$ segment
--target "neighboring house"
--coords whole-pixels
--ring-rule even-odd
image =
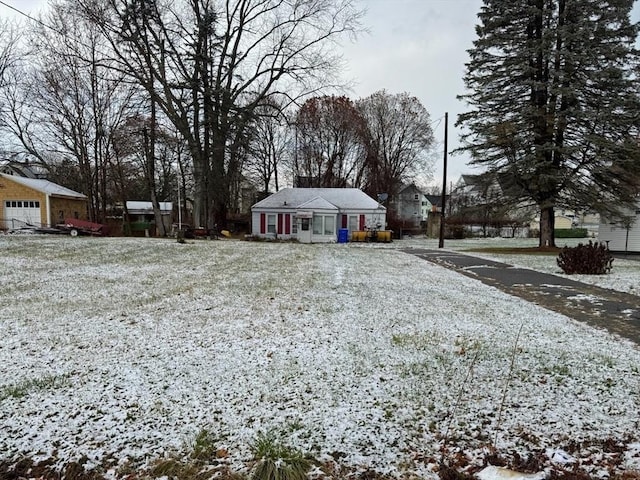
[[[402,188],[399,193],[391,198],[389,204],[389,212],[393,214],[396,220],[400,223],[403,228],[412,229],[423,229],[431,217],[441,212],[441,203],[442,199],[440,195],[429,195],[425,194],[413,183]]]
[[[610,250],[617,252],[633,252],[640,253],[640,202],[634,210],[627,210],[621,218],[617,219],[608,219],[602,216],[598,230],[598,241],[607,243]]]
[[[554,226],[556,230],[563,230],[577,228],[582,228],[586,229],[589,236],[595,236],[599,230],[600,216],[595,213],[579,213],[573,210],[565,209],[558,209],[554,211]],[[539,229],[540,216],[537,214],[530,225],[531,230],[535,230]]]
[[[425,194],[423,201],[423,211],[425,214],[425,219],[436,214],[439,216],[442,210],[442,195],[429,195]],[[449,205],[450,195],[447,194],[445,197],[445,202]],[[449,208],[446,209],[449,210]]]
[[[583,228],[587,229],[589,236],[596,236],[598,232],[601,219],[600,215],[596,213],[589,212],[577,214],[574,218],[574,226],[578,228]]]
[[[145,231],[147,235],[155,235],[155,231],[151,231],[151,227],[155,227],[155,219],[152,202],[142,201],[126,201],[126,209],[131,230]],[[160,211],[165,232],[170,232],[172,227],[173,209],[173,202],[159,202]]]
[[[535,214],[535,210],[528,202],[524,201],[525,195],[508,174],[483,173],[475,175],[463,174],[451,196],[451,201],[447,210],[451,209],[452,214],[447,215],[460,225],[463,225],[474,234],[480,234],[484,236],[528,236],[530,222]]]
[[[440,226],[442,218],[442,195],[424,195],[425,199],[423,203],[425,211],[426,225],[426,235],[431,238],[439,237],[440,233]],[[451,197],[450,195],[446,195],[445,202],[447,206],[447,210],[450,214],[451,210],[450,203]]]
[[[595,235],[598,231],[600,220],[600,214],[589,212],[580,212],[568,209],[560,209],[555,212],[555,229],[570,228],[583,228],[587,230],[590,235]],[[569,219],[570,223],[568,226],[566,222],[562,223],[558,223],[558,218],[565,218]]]
[[[0,173],[0,229],[10,229],[19,228],[27,225],[41,227],[56,225],[63,222],[65,218],[87,219],[87,196],[43,179],[28,178]]]
[[[504,236],[525,236],[539,229],[540,217],[538,208],[529,201],[525,201],[526,196],[513,182],[509,175],[485,173],[476,175],[462,175],[454,193],[454,213],[474,232],[497,234]],[[565,208],[557,208],[554,212],[554,224],[556,229],[586,228],[590,235],[595,235],[599,221],[599,215],[588,212],[581,213]],[[508,200],[516,198],[521,200],[514,202]]]
[[[29,178],[44,178],[43,172],[33,164],[28,162],[22,162],[11,160],[0,160],[0,173],[8,175]]]
[[[350,234],[356,231],[384,229],[386,225],[386,209],[359,189],[351,188],[285,188],[252,206],[252,234],[257,237],[268,238],[295,239],[303,243],[322,243],[337,242],[339,229],[347,229]]]
[[[455,188],[456,206],[457,209],[477,210],[489,208],[500,202],[504,192],[508,191],[509,187],[504,187],[501,182],[502,178],[494,174],[485,173],[476,175],[466,174],[462,174]]]
[[[574,225],[574,221],[573,217],[564,215],[558,215],[556,214],[554,218],[554,223],[555,229],[571,229]]]

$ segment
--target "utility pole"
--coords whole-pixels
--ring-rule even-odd
[[[444,247],[445,219],[446,196],[447,176],[447,167],[448,133],[448,113],[449,112],[445,113],[444,124],[445,129],[444,132],[444,160],[443,179],[443,183],[441,201],[440,229],[439,240],[439,249]]]

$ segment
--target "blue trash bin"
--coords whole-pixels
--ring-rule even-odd
[[[347,229],[338,229],[338,243],[347,243],[348,241],[348,236],[349,230]]]

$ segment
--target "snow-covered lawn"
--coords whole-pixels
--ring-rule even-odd
[[[549,458],[570,456],[586,470],[600,476],[607,463],[639,470],[640,351],[639,347],[397,250],[419,240],[373,248],[366,245],[309,245],[231,241],[197,241],[178,245],[174,240],[22,236],[0,236],[0,460],[13,460],[25,455],[62,463],[87,456],[87,468],[112,458],[121,463],[143,464],[173,452],[186,451],[198,432],[210,430],[232,468],[241,472],[251,461],[250,446],[261,432],[268,432],[322,461],[337,459],[343,465],[408,478],[438,478],[433,469],[442,452],[463,451],[470,463],[478,465],[492,446],[508,458],[549,451]],[[629,447],[621,459],[602,450],[603,442],[612,439]]]

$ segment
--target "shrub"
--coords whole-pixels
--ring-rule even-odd
[[[217,452],[216,439],[211,432],[206,429],[202,429],[197,434],[191,446],[192,447],[191,458],[197,460],[208,462],[216,458]]]
[[[272,433],[268,434],[259,434],[257,439],[252,447],[254,456],[257,461],[250,477],[251,480],[306,480],[308,472],[312,466],[312,462],[299,451],[284,445],[279,442]]]
[[[588,235],[588,230],[585,228],[573,228],[569,229],[555,229],[554,234],[555,238],[586,238]]]
[[[445,236],[448,239],[463,239],[467,236],[467,232],[465,228],[464,225],[446,225]]]
[[[577,246],[572,248],[564,247],[557,258],[557,265],[567,274],[604,274],[609,272],[612,267],[613,258],[607,246],[603,243],[594,243],[590,241],[586,245],[581,243]]]

